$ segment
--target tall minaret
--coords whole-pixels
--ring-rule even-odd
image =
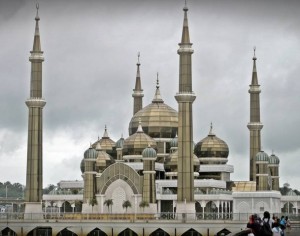
[[[39,6],[40,5],[36,4],[37,12],[35,19],[36,23],[35,30],[33,46],[29,60],[31,64],[30,98],[26,100],[26,104],[29,110],[28,131],[28,138],[27,161],[26,184],[26,193],[25,200],[31,207],[25,208],[25,212],[31,211],[35,211],[36,207],[32,207],[35,203],[40,203],[42,199],[43,179],[43,163],[42,165],[43,157],[43,135],[42,114],[43,108],[46,103],[42,96],[42,63],[44,60],[43,53],[41,49],[39,27],[39,21],[40,19],[38,13]]]
[[[257,57],[256,59],[255,50],[256,50],[254,47],[253,65],[252,80],[249,91],[250,95],[250,121],[247,126],[250,132],[250,181],[255,181],[256,173],[256,154],[261,151],[261,129],[263,128],[263,124],[260,121],[260,86],[258,83],[257,72],[256,67],[256,63]]]
[[[132,95],[132,96],[134,99],[133,115],[137,113],[137,112],[143,108],[143,96],[144,96],[142,87],[141,86],[140,69],[140,63],[139,59],[140,57],[140,53],[138,53],[137,71],[136,76],[135,89],[132,90],[134,91]]]
[[[177,213],[195,213],[194,193],[193,148],[193,120],[192,105],[196,97],[192,90],[192,65],[191,56],[193,52],[192,43],[190,43],[188,23],[187,13],[188,9],[186,5],[183,9],[184,13],[184,19],[181,43],[179,45],[178,53],[180,57],[179,70],[179,91],[175,97],[178,103],[179,116],[178,125],[178,172],[177,187],[178,185],[177,194]]]

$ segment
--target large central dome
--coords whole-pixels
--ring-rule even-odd
[[[129,124],[129,135],[134,134],[137,130],[139,124],[139,120],[141,120],[144,132],[153,138],[174,138],[177,132],[178,128],[178,112],[169,106],[165,104],[161,97],[159,88],[159,84],[157,83],[155,96],[151,104],[150,104],[139,111],[133,116]]]

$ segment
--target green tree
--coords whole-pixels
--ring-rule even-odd
[[[103,204],[108,207],[108,211],[109,211],[109,207],[113,205],[113,199],[108,199],[106,200],[105,200]]]
[[[131,202],[128,200],[127,200],[123,202],[122,207],[126,209],[126,214],[127,212],[128,207],[132,207]]]
[[[149,207],[149,203],[148,202],[143,200],[143,201],[140,202],[139,207],[142,208],[143,208],[143,212],[144,212],[144,208],[147,207]]]
[[[91,198],[89,202],[89,205],[93,206],[92,207],[92,214],[93,212],[93,207],[98,204],[98,203],[95,197],[93,198]]]

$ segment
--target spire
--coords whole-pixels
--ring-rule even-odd
[[[36,21],[35,32],[33,46],[33,50],[31,51],[36,52],[41,52],[40,34],[39,31],[39,22],[40,18],[38,14],[39,6],[38,2],[36,5],[36,11],[37,9],[35,20]]]
[[[252,77],[252,81],[251,85],[258,85],[257,71],[256,66],[256,61],[257,59],[255,54],[256,48],[257,47],[254,47],[254,51],[253,62],[253,68]]]
[[[137,112],[143,108],[143,95],[144,97],[143,90],[141,85],[140,70],[140,52],[138,52],[138,61],[136,65],[137,65],[137,69],[136,78],[135,87],[133,90],[133,92],[132,97],[134,98],[133,111],[133,115],[137,113]]]
[[[140,64],[141,66],[140,61],[140,52],[138,52],[138,61],[136,65],[137,65],[137,69],[136,78],[135,88],[134,91],[143,91],[141,87],[140,72]]]
[[[152,103],[163,103],[164,101],[162,100],[159,88],[159,75],[157,71],[156,89],[156,91],[154,97],[152,101]]]
[[[209,136],[214,136],[214,133],[212,132],[213,130],[213,123],[211,121],[210,127]]]
[[[188,23],[187,12],[188,10],[187,3],[185,0],[185,5],[183,9],[184,13],[183,29],[182,34],[181,44],[190,44],[189,30]]]
[[[105,130],[102,138],[109,138],[107,130],[107,126],[105,124]]]
[[[144,132],[141,124],[141,118],[139,118],[139,123],[138,127],[137,132],[142,132],[143,133]]]

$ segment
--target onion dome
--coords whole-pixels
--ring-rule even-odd
[[[96,159],[97,157],[97,152],[92,146],[92,144],[89,149],[87,149],[84,153],[84,159]]]
[[[96,149],[97,153],[96,166],[99,167],[100,170],[103,170],[108,166],[114,163],[115,162],[113,158],[101,148],[100,143],[97,143]]]
[[[275,155],[273,153],[271,156],[270,154],[269,160],[269,164],[274,164],[278,165],[280,162],[279,158]]]
[[[140,118],[142,123],[144,132],[153,138],[170,138],[174,137],[177,132],[178,128],[178,112],[169,106],[165,104],[161,96],[159,88],[159,82],[157,78],[156,92],[151,104],[150,104],[139,111],[133,116],[129,124],[129,136],[135,133],[139,125]]]
[[[208,158],[212,157],[223,158],[227,158],[229,154],[229,149],[227,144],[223,140],[219,138],[214,134],[212,132],[212,125],[211,123],[210,131],[207,137],[203,139],[195,145],[194,152],[199,158]]]
[[[141,121],[140,120],[139,125],[137,131],[126,139],[124,141],[123,148],[124,152],[122,152],[126,155],[141,155],[144,149],[148,147],[149,145],[154,148],[158,147],[157,146],[156,141],[150,137],[150,136],[145,133],[144,133],[143,129],[141,125]]]
[[[156,158],[157,156],[156,150],[149,145],[148,147],[143,150],[142,154],[143,158]]]
[[[269,156],[263,151],[261,151],[257,153],[256,156],[256,162],[260,162],[258,161],[265,162],[269,162]]]
[[[171,148],[175,148],[178,147],[178,137],[176,133],[176,136],[171,140],[170,145]]]
[[[176,150],[176,151],[170,154],[170,160],[165,164],[167,168],[171,170],[171,172],[177,172],[178,160],[178,150]],[[198,157],[195,155],[193,155],[193,162],[194,168],[194,172],[199,172],[200,163]]]
[[[93,144],[92,146],[95,148],[97,143],[99,142],[103,150],[109,151],[114,149],[116,145],[116,143],[111,139],[110,138],[108,134],[106,124],[105,126],[105,130],[102,138],[100,140],[98,137],[98,141]]]
[[[84,157],[81,161],[80,165],[80,169],[83,174],[85,170],[85,168]]]
[[[116,148],[123,148],[124,141],[123,134],[120,139],[116,142]]]

